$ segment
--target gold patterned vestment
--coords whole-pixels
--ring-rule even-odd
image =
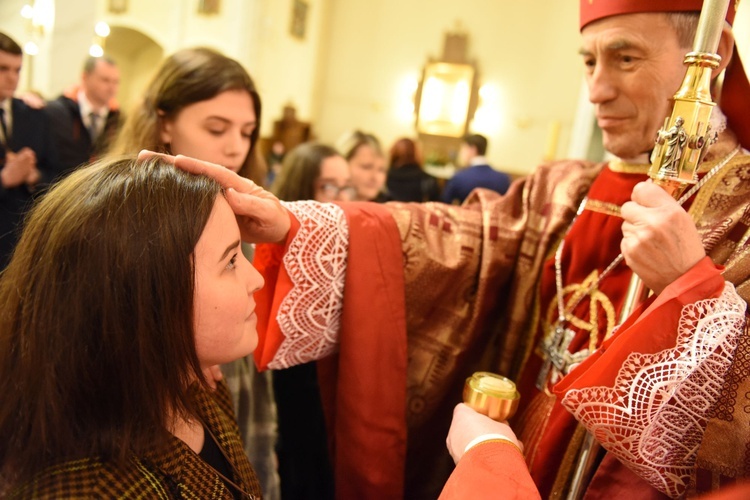
[[[541,360],[537,346],[544,334],[555,283],[542,277],[554,269],[551,258],[561,239],[568,233],[563,260],[566,265],[564,286],[579,287],[588,278],[598,285],[590,290],[600,304],[610,303],[616,310],[623,287],[611,284],[630,280],[625,265],[617,269],[618,276],[597,279],[618,251],[620,236],[617,207],[628,198],[634,183],[645,178],[644,171],[574,161],[543,164],[533,174],[514,183],[504,196],[478,189],[461,208],[439,204],[343,204],[339,206],[289,204],[299,221],[285,246],[259,246],[257,254],[265,255],[266,298],[258,298],[261,366],[275,361],[276,352],[283,351],[283,363],[296,358],[294,342],[303,342],[310,354],[322,345],[329,354],[339,342],[339,353],[326,359],[331,377],[321,383],[325,405],[337,407],[328,432],[334,436],[337,491],[346,482],[346,491],[364,498],[380,498],[386,484],[389,495],[402,490],[397,475],[403,461],[402,436],[407,436],[404,490],[405,498],[436,498],[453,466],[444,444],[454,405],[460,400],[464,379],[477,369],[492,370],[520,380],[536,377]],[[691,204],[710,256],[716,263],[728,265],[725,275],[747,301],[747,267],[743,259],[749,223],[748,155],[740,155],[706,184]],[[567,444],[576,422],[560,407],[556,416],[562,432],[540,429],[539,440]],[[535,453],[550,472],[539,485],[550,490],[566,450]],[[737,145],[732,133],[726,130],[705,161],[718,162]],[[597,310],[596,343],[601,341],[613,324],[605,306]],[[320,309],[303,307],[287,298],[313,292]],[[586,293],[574,311],[584,326],[594,324],[590,317],[579,316],[579,310],[592,310]],[[584,196],[594,193],[582,217],[567,231]],[[304,324],[322,332],[323,344],[308,338],[311,332],[294,326]],[[329,275],[342,280],[330,288],[323,282],[310,282]],[[335,258],[321,259],[320,245],[329,245]],[[600,226],[588,227],[585,220],[601,220]],[[535,399],[521,387],[523,401]],[[406,424],[406,433],[391,426]],[[588,341],[575,343],[581,348],[590,346]],[[602,253],[596,260],[586,252]],[[378,399],[370,396],[377,387]]]
[[[538,313],[534,300],[543,264],[563,234],[583,197],[603,166],[582,162],[567,161],[541,165],[534,174],[513,184],[505,196],[478,189],[462,207],[433,204],[389,204],[403,241],[408,346],[407,397],[408,436],[405,498],[435,498],[453,467],[441,437],[447,434],[453,407],[460,399],[464,379],[475,370],[485,368],[512,376],[517,372],[531,346],[528,331]]]
[[[408,441],[406,471],[406,497],[423,498],[434,496],[452,468],[441,438],[447,433],[453,405],[459,401],[463,380],[476,369],[487,369],[515,377],[536,378],[540,357],[536,348],[545,330],[544,325],[554,291],[539,289],[543,268],[551,266],[552,255],[582,200],[605,165],[594,165],[568,161],[543,165],[530,176],[514,184],[504,197],[478,190],[462,208],[433,204],[419,205],[389,204],[403,241],[408,345],[407,400]],[[712,261],[727,266],[725,277],[746,301],[750,298],[748,276],[750,261],[745,260],[750,223],[750,158],[741,153],[701,189],[690,208]],[[704,171],[719,161],[737,145],[733,133],[726,131],[707,157]],[[561,456],[556,452],[544,465],[552,470],[547,477],[556,480],[561,462],[578,450],[574,447]],[[589,202],[586,209],[618,218],[617,207]],[[597,240],[596,228],[590,230],[593,243],[619,251],[619,237],[614,241]],[[564,434],[551,433],[546,439],[568,442],[570,426]],[[590,301],[585,298],[578,307],[586,310]],[[521,393],[527,404],[534,394]],[[620,297],[609,298],[619,309]],[[601,313],[603,324],[614,325]],[[607,332],[598,332],[600,343]],[[553,488],[552,480],[541,489]],[[541,411],[551,412],[548,404]]]

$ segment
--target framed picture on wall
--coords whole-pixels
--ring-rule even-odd
[[[469,120],[472,114],[472,93],[475,86],[475,70],[473,66],[468,64],[459,64],[439,61],[427,63],[424,69],[421,87],[418,91],[417,102],[417,131],[421,133],[438,136],[460,138],[466,133]]]
[[[122,14],[127,12],[128,8],[128,0],[108,0],[108,12],[112,14]]]
[[[293,5],[292,10],[290,32],[293,37],[304,40],[306,31],[306,24],[308,9],[308,3],[303,0],[292,0]]]
[[[198,5],[198,13],[204,15],[215,15],[220,13],[221,1],[219,0],[199,0]]]

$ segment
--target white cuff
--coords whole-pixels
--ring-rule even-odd
[[[517,447],[516,443],[511,439],[504,435],[495,433],[493,434],[487,434],[481,435],[469,442],[464,451],[464,453],[468,452],[471,448],[483,442],[491,440],[496,440],[498,439],[507,441]]]

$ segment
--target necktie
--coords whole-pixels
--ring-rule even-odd
[[[5,118],[5,109],[0,108],[0,126],[2,129],[2,137],[0,143],[7,145],[8,139],[9,139],[8,134],[7,126]]]
[[[97,122],[99,117],[96,113],[92,112],[89,114],[90,122],[89,131],[92,143],[96,141],[98,134],[98,129]]]

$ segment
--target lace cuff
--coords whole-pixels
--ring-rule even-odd
[[[283,264],[293,284],[292,289],[281,302],[276,319],[284,339],[268,367],[272,369],[280,369],[322,358],[337,351],[338,338],[343,302],[344,281],[346,269],[349,234],[347,222],[343,211],[339,206],[308,201],[282,203],[300,221],[300,228],[290,244],[283,258]]]
[[[561,402],[595,437],[606,449],[650,484],[669,496],[676,497],[684,493],[688,485],[708,419],[720,395],[726,372],[730,368],[736,346],[744,328],[746,304],[737,294],[732,284],[727,282],[720,298],[703,300],[683,307],[675,347],[653,354],[631,353],[618,373],[614,388],[594,387],[569,390]]]

